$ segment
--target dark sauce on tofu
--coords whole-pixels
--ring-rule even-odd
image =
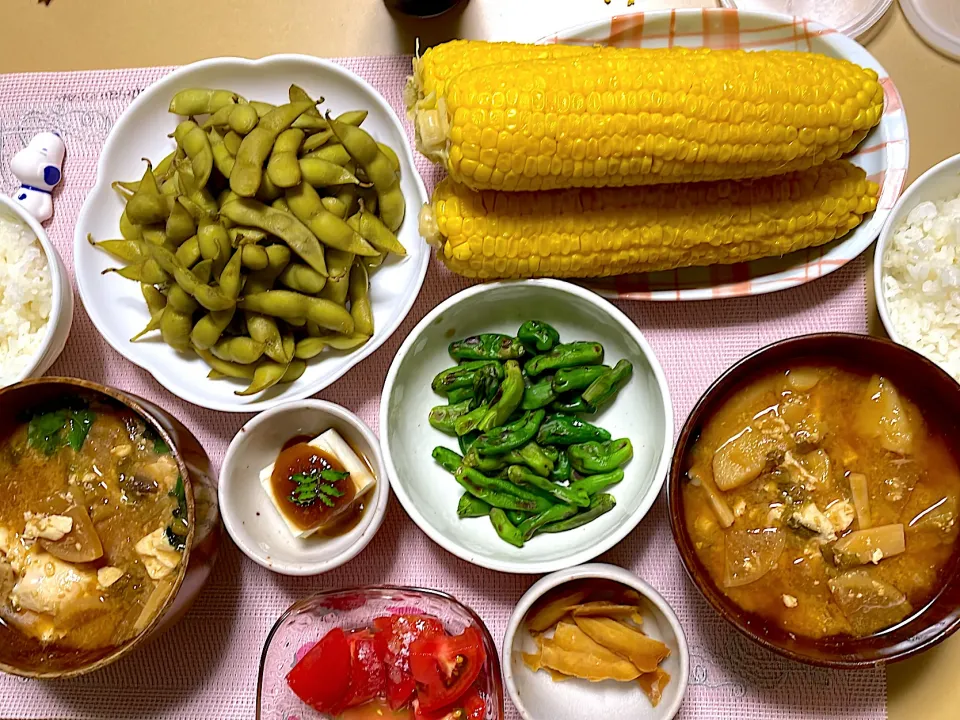
[[[309,504],[297,503],[292,499],[301,486],[294,476],[311,477],[329,469],[339,474],[346,472],[339,460],[320,449],[301,441],[285,447],[278,456],[271,478],[272,488],[280,506],[280,510],[297,529],[305,530],[338,518],[333,527],[337,528],[336,535],[344,533],[357,522],[352,523],[345,529],[341,529],[340,514],[346,512],[347,517],[353,516],[356,511],[350,507],[355,497],[354,483],[347,477],[337,480],[328,480],[318,477],[318,483],[326,487],[328,492],[319,493],[317,499]],[[324,535],[330,535],[333,528],[329,527],[319,530]]]

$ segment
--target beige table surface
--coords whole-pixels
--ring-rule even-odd
[[[4,38],[0,45],[0,72],[55,71],[181,64],[222,54],[255,57],[278,52],[301,52],[322,56],[383,55],[413,52],[416,37],[428,45],[456,37],[507,40],[532,40],[561,28],[626,11],[626,0],[613,0],[609,6],[598,0],[472,0],[460,11],[438,19],[414,21],[390,16],[380,0],[73,0],[51,0],[48,6],[29,0],[4,0]],[[902,95],[911,128],[910,181],[939,160],[960,152],[960,64],[934,53],[915,36],[896,6],[866,45],[889,71]],[[960,718],[960,686],[954,669],[960,665],[960,634],[922,656],[888,668],[890,720],[943,720]],[[633,9],[667,6],[700,6],[708,3],[689,0],[662,3],[639,0]]]

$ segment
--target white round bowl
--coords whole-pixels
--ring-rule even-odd
[[[671,402],[665,376],[649,345],[634,323],[613,305],[591,291],[567,282],[543,279],[475,285],[449,298],[424,317],[401,345],[387,375],[380,408],[380,434],[386,467],[393,489],[408,514],[432,540],[458,557],[486,568],[513,573],[545,573],[585,562],[616,545],[642,520],[661,490],[671,455],[673,420]],[[515,333],[523,321],[536,318],[555,326],[563,342],[586,340],[602,342],[608,365],[625,357],[634,364],[633,376],[615,400],[591,421],[609,430],[614,438],[630,437],[635,455],[626,467],[624,480],[609,491],[617,500],[616,508],[592,522],[573,531],[535,537],[520,549],[501,541],[487,518],[460,519],[455,511],[463,488],[431,458],[431,450],[439,444],[456,450],[456,440],[429,426],[429,409],[445,401],[431,390],[431,381],[439,371],[456,364],[446,350],[451,340],[485,332]]]
[[[68,274],[62,260],[39,221],[17,203],[4,195],[0,195],[0,213],[10,216],[27,226],[36,237],[44,252],[50,269],[52,285],[52,293],[50,315],[45,331],[45,335],[37,352],[21,373],[13,378],[8,384],[14,384],[28,378],[42,376],[59,356],[64,348],[72,326],[74,302],[73,293]]]
[[[349,561],[367,546],[382,524],[389,499],[389,488],[377,439],[370,428],[353,413],[336,404],[320,400],[302,400],[282,404],[257,415],[242,427],[229,445],[220,471],[219,490],[220,511],[227,531],[244,554],[265,568],[286,575],[316,575],[333,569]],[[315,437],[330,428],[335,429],[370,465],[377,482],[367,498],[367,506],[359,523],[344,535],[331,538],[313,537],[302,539],[293,536],[261,486],[259,478],[260,471],[276,460],[284,444],[293,437],[304,435]]]
[[[941,201],[960,195],[960,153],[946,159],[932,167],[915,180],[900,197],[892,209],[882,229],[876,245],[874,261],[874,288],[878,312],[883,325],[890,338],[896,342],[903,344],[888,311],[884,288],[884,277],[883,260],[885,251],[893,236],[916,206],[926,201]]]
[[[133,101],[116,122],[104,146],[97,168],[97,182],[87,197],[77,221],[74,242],[76,276],[82,301],[97,330],[118,353],[150,372],[168,390],[187,401],[206,408],[230,412],[257,412],[287,401],[308,397],[324,389],[383,344],[406,317],[423,283],[430,253],[417,228],[417,209],[428,200],[402,124],[385,99],[361,78],[332,62],[304,55],[275,55],[260,59],[215,58],[184,66],[150,86]],[[250,398],[234,395],[245,383],[228,379],[211,381],[206,378],[209,368],[193,353],[179,353],[162,342],[157,334],[132,344],[128,339],[144,327],[150,318],[137,284],[114,274],[104,277],[102,271],[118,264],[111,256],[87,243],[88,232],[97,240],[116,237],[123,203],[110,184],[117,179],[137,179],[143,174],[143,156],[158,162],[176,146],[168,136],[182,118],[166,111],[172,94],[187,87],[220,87],[234,90],[249,98],[278,103],[286,102],[290,83],[297,83],[313,96],[324,96],[323,108],[335,113],[362,108],[370,112],[363,125],[376,139],[395,148],[401,163],[401,188],[407,204],[407,215],[397,235],[409,254],[404,258],[391,256],[371,276],[370,294],[375,326],[374,337],[354,351],[328,351],[308,362],[306,372],[295,382],[277,386]]]
[[[506,687],[512,701],[524,720],[582,720],[587,717],[596,717],[605,720],[668,720],[677,714],[689,681],[689,651],[684,632],[673,609],[653,587],[630,572],[617,566],[597,563],[584,565],[554,573],[538,581],[521,598],[508,623],[502,649],[502,663]],[[607,681],[595,683],[575,678],[556,683],[547,672],[532,672],[523,662],[522,652],[535,652],[536,644],[524,625],[524,620],[533,605],[547,592],[568,582],[587,578],[610,580],[636,590],[645,600],[643,629],[646,634],[665,643],[672,653],[660,666],[671,676],[659,704],[654,708],[637,683]]]

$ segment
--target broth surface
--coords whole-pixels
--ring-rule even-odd
[[[160,610],[177,580],[187,531],[187,505],[177,464],[167,445],[137,415],[122,406],[72,397],[64,405],[43,408],[18,423],[0,441],[0,538],[0,637],[4,644],[16,646],[16,656],[36,660],[64,651],[94,651],[118,646],[138,634]]]
[[[789,632],[814,638],[836,635],[869,635],[895,625],[925,605],[940,587],[940,576],[950,562],[956,540],[960,470],[943,437],[924,421],[917,407],[886,379],[822,364],[791,367],[763,376],[739,388],[706,423],[687,460],[688,473],[682,489],[685,522],[697,554],[719,589],[744,610],[756,613]]]

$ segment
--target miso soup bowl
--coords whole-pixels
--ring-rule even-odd
[[[52,647],[40,661],[30,662],[23,655],[20,643],[5,642],[0,631],[0,671],[30,678],[68,678],[94,672],[126,656],[152,636],[156,636],[182,618],[205,584],[215,562],[221,535],[216,485],[209,459],[196,437],[175,417],[155,404],[127,392],[81,379],[61,377],[46,377],[22,382],[0,389],[0,438],[3,438],[22,413],[49,399],[76,394],[99,396],[105,401],[118,403],[137,414],[170,448],[184,483],[187,501],[189,531],[174,587],[158,613],[140,633],[120,646],[93,651],[58,650]]]
[[[733,392],[760,375],[795,361],[820,360],[888,377],[918,408],[927,422],[943,431],[956,459],[960,462],[960,385],[934,363],[914,351],[890,341],[863,335],[826,333],[791,338],[769,345],[742,359],[721,375],[699,400],[683,426],[676,446],[666,489],[672,530],[686,573],[711,606],[736,629],[756,643],[785,657],[812,665],[840,668],[864,667],[906,659],[941,642],[960,627],[960,553],[956,547],[941,577],[941,583],[930,603],[900,623],[879,633],[863,637],[837,636],[817,640],[794,635],[759,616],[743,610],[722,592],[698,557],[685,524],[682,488],[689,465],[689,454],[703,427]]]

